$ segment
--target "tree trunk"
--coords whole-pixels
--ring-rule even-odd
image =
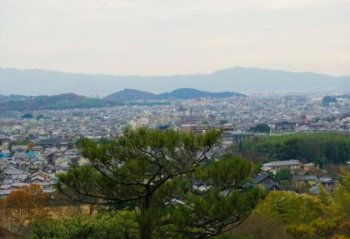
[[[152,228],[150,227],[151,226],[146,224],[148,223],[143,223],[139,225],[139,239],[152,239]]]
[[[151,196],[148,196],[143,199],[141,199],[141,208],[140,206],[141,213],[141,217],[139,221],[139,239],[152,239],[153,228],[151,214],[150,216],[151,200]]]

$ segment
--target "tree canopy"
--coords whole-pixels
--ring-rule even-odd
[[[276,218],[282,220],[286,225],[286,232],[296,239],[309,239],[330,238],[339,227],[341,218],[336,214],[332,207],[328,205],[319,197],[291,192],[282,191],[280,192],[270,192],[264,201],[257,207],[257,213],[264,216]]]
[[[259,123],[261,124],[258,124],[255,126],[251,128],[250,129],[251,132],[260,133],[270,133],[271,129],[269,125],[264,123]]]
[[[198,135],[173,131],[162,132],[145,128],[136,130],[127,129],[122,136],[117,139],[101,143],[88,140],[82,140],[82,154],[88,159],[89,164],[72,168],[65,174],[59,175],[58,189],[66,195],[73,199],[87,203],[104,205],[109,209],[123,208],[135,212],[139,238],[148,239],[156,237],[177,238],[209,238],[215,236],[240,224],[250,213],[263,194],[259,189],[245,189],[241,186],[249,179],[251,172],[251,163],[241,158],[226,157],[216,162],[211,156],[221,133],[214,130]]]
[[[268,161],[275,160],[283,160],[298,159],[304,162],[313,162],[322,166],[334,164],[345,163],[349,160],[350,150],[350,136],[336,133],[298,133],[300,134],[281,135],[277,136],[259,137],[252,138],[244,141],[240,144],[240,152],[244,155],[253,155],[257,158]]]
[[[96,216],[80,216],[64,219],[53,220],[55,219],[36,220],[33,224],[30,239],[54,238],[75,239],[79,238],[94,239],[114,239],[137,238],[137,226],[135,222],[133,213],[126,211],[120,211],[115,213],[101,213]]]

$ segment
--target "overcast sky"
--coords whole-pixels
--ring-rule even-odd
[[[51,69],[70,72],[117,74],[160,75],[198,73],[207,73],[220,69],[236,66],[244,66],[297,71],[311,71],[337,75],[350,75],[350,0],[0,0],[0,67],[33,68]]]

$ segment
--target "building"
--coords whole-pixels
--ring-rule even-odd
[[[303,167],[303,163],[302,163],[298,160],[288,160],[284,161],[274,161],[263,164],[262,170],[268,172],[276,173],[278,171],[282,169],[286,169],[291,170],[291,171],[300,169]]]

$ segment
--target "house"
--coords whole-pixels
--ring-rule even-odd
[[[19,169],[24,171],[28,171],[30,167],[30,163],[26,161],[22,161],[18,163],[18,167]]]
[[[254,185],[259,185],[263,186],[266,190],[271,191],[279,190],[280,188],[278,180],[276,179],[270,174],[264,172],[259,174],[255,177],[254,177],[252,181]]]
[[[263,173],[260,173],[256,176],[253,178],[251,183],[245,183],[243,186],[243,188],[255,187],[259,185],[265,188],[265,190],[270,191],[280,190],[279,181],[273,177],[274,176],[270,174],[265,172],[261,172]]]
[[[58,146],[60,144],[61,140],[57,138],[50,138],[46,139],[42,139],[35,144],[43,148],[49,148]]]
[[[319,179],[321,184],[328,189],[332,190],[332,188],[333,190],[335,186],[338,181],[335,179],[331,177],[326,177],[327,176],[323,177],[319,177],[321,178]]]
[[[292,181],[294,188],[298,190],[302,190],[306,188],[311,188],[318,184],[319,180],[319,178],[315,175],[294,175],[292,179]]]
[[[52,176],[48,174],[41,171],[39,171],[37,172],[32,174],[31,176],[31,180],[32,182],[36,180],[43,182],[47,182],[51,180],[52,178]]]
[[[29,177],[29,173],[21,173],[23,174],[16,175],[12,177],[12,179],[18,182],[23,182],[23,183],[27,182]]]
[[[37,159],[31,161],[30,169],[35,170],[41,170],[43,168],[44,164],[44,162]]]
[[[303,165],[304,172],[305,171],[313,171],[319,169],[319,166],[317,164],[310,162],[311,163],[307,163]]]
[[[73,147],[73,143],[64,141],[62,142],[61,142],[58,144],[59,148],[66,148],[67,149]]]
[[[29,158],[26,152],[24,151],[17,151],[13,154],[13,158],[21,160],[25,160]]]
[[[37,175],[31,178],[31,183],[33,184],[37,184],[41,183],[45,181],[45,178],[44,177],[40,175]]]
[[[12,190],[4,189],[0,189],[0,199],[3,198],[4,198],[11,193]]]
[[[11,177],[15,175],[19,175],[23,173],[25,173],[25,172],[16,168],[12,166],[6,165],[6,166],[3,172],[6,178],[7,175],[7,177]]]
[[[0,153],[0,159],[5,159],[5,160],[10,158],[11,154],[9,150],[1,150]]]
[[[39,152],[43,150],[43,147],[39,146],[34,146],[32,149],[32,151],[37,152]]]
[[[17,162],[15,161],[10,160],[5,163],[7,168],[11,168],[9,167],[16,168],[17,166]]]
[[[15,183],[13,183],[9,189],[13,190],[17,190],[21,188],[22,187],[31,185],[29,183],[17,182]]]
[[[283,131],[290,131],[288,132],[294,131],[294,130],[296,127],[296,123],[285,121],[281,121],[283,122],[276,122],[274,125],[275,132],[276,131],[278,132]]]
[[[301,169],[303,166],[303,164],[298,160],[287,160],[283,161],[274,161],[263,164],[262,170],[267,172],[271,172],[275,174],[278,171],[282,169],[287,169],[292,171],[295,170]]]
[[[27,145],[13,145],[11,148],[12,151],[15,152],[25,152],[27,149]]]
[[[203,192],[208,191],[210,188],[211,187],[199,181],[194,181],[196,182],[193,182],[192,188],[196,191]]]

